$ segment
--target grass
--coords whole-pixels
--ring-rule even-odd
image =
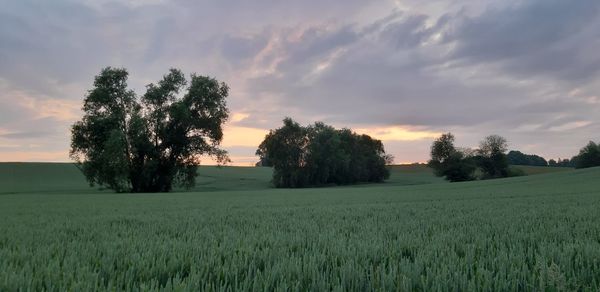
[[[102,192],[96,188],[90,188],[84,177],[74,164],[68,163],[0,163],[0,194],[40,193],[51,194],[76,194],[81,193]],[[272,187],[270,182],[272,174],[271,168],[263,167],[228,167],[202,166],[199,171],[196,186],[189,191],[194,192],[233,191],[265,190]],[[392,177],[384,185],[407,185],[444,182],[443,179],[433,176],[432,171],[424,165],[396,165],[391,168]],[[181,189],[177,191],[185,191]]]
[[[336,290],[505,291],[600,290],[600,168],[573,170],[514,178],[451,184],[442,182],[422,166],[395,166],[390,183],[316,189],[288,190],[268,188],[269,168],[202,168],[200,183],[194,192],[162,194],[114,194],[85,188],[85,182],[70,165],[33,164],[13,166],[0,165],[0,291],[31,290],[65,291],[122,290]]]
[[[0,163],[0,194],[37,193],[53,194],[80,193],[87,193],[95,190],[92,190],[79,170],[73,164],[67,163]]]
[[[567,167],[555,167],[535,166],[529,166],[515,165],[510,167],[516,168],[521,170],[527,175],[533,175],[551,173],[557,172],[561,172],[573,170],[573,168]]]

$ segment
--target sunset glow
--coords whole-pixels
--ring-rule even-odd
[[[600,24],[596,2],[526,1],[471,1],[467,3],[447,1],[348,1],[343,3],[312,1],[265,3],[223,2],[207,3],[184,1],[124,1],[119,6],[110,1],[55,1],[42,4],[25,0],[3,3],[0,38],[0,161],[69,161],[70,126],[80,118],[83,99],[93,86],[94,78],[104,67],[123,67],[129,71],[128,85],[140,97],[149,83],[156,83],[171,68],[213,77],[230,86],[227,102],[231,116],[225,127],[223,145],[235,162],[251,163],[257,146],[269,130],[277,128],[286,116],[307,125],[318,121],[370,135],[383,141],[387,152],[395,156],[396,162],[427,161],[432,140],[441,133],[452,132],[464,146],[476,147],[480,138],[490,134],[498,134],[507,138],[511,149],[523,149],[548,158],[572,157],[588,140],[600,140],[600,97],[598,40],[597,28]]]
[[[427,131],[411,130],[410,128],[404,127],[392,126],[394,127],[378,128],[358,128],[354,130],[358,133],[366,134],[383,141],[413,141],[425,139],[433,139],[441,134],[440,132]]]

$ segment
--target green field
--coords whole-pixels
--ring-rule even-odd
[[[204,291],[209,290],[301,291],[340,290],[463,291],[600,290],[600,167],[583,170],[529,169],[525,172],[543,174],[512,178],[449,184],[433,176],[429,169],[421,165],[393,167],[391,181],[381,184],[294,190],[269,188],[269,168],[201,167],[198,186],[193,191],[164,194],[115,194],[90,188],[72,164],[0,164],[0,291],[33,290],[63,291],[126,290]]]

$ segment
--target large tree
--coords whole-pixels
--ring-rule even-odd
[[[193,74],[188,82],[180,70],[172,69],[156,84],[149,84],[145,93],[141,98],[137,98],[135,93],[127,87],[128,72],[124,69],[107,67],[95,78],[94,85],[85,98],[83,107],[84,115],[81,121],[76,122],[72,127],[71,156],[79,165],[90,184],[104,186],[119,192],[168,192],[176,185],[189,188],[195,184],[200,155],[213,156],[220,163],[226,163],[228,159],[226,151],[219,147],[223,137],[222,125],[228,118],[229,114],[225,99],[228,95],[228,86],[212,78]]]

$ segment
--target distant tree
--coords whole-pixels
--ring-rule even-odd
[[[449,133],[445,133],[447,134],[442,134],[440,138],[436,139],[433,143],[431,147],[431,161],[434,163],[442,163],[446,160],[450,158],[452,154],[453,154],[457,151],[454,145],[455,138],[453,134]]]
[[[558,160],[550,159],[548,162],[548,166],[553,167],[575,167],[577,156],[576,156],[571,159],[564,159],[558,158]]]
[[[269,161],[274,167],[273,182],[276,187],[289,187],[293,188],[331,184],[351,184],[361,182],[381,182],[389,177],[389,171],[385,165],[391,162],[391,156],[385,154],[382,142],[365,135],[358,135],[348,129],[339,130],[320,122],[304,127],[289,118],[285,118],[283,127],[271,131],[266,136],[256,152],[261,161]]]
[[[569,159],[568,158],[562,159],[559,158],[558,163],[557,161],[557,166],[560,167],[574,167],[574,166],[573,162]]]
[[[482,179],[507,177],[509,174],[509,169],[507,157],[505,153],[507,151],[508,145],[507,140],[503,137],[496,135],[490,135],[483,139],[480,143],[478,162],[478,164],[481,169],[483,174]]]
[[[508,152],[507,157],[508,163],[511,165],[518,165],[541,166],[548,166],[548,163],[544,158],[537,155],[531,155],[525,154],[519,151],[513,151],[515,150]]]
[[[451,182],[455,182],[473,180],[474,178],[475,165],[472,158],[468,153],[472,152],[467,149],[464,151],[459,151],[454,145],[455,138],[453,134],[447,133],[434,141],[431,147],[431,158],[427,164],[434,170],[434,173],[438,176],[442,176]]]
[[[586,146],[581,149],[578,155],[573,158],[574,162],[574,166],[577,168],[587,168],[591,167],[600,166],[600,145],[590,141]]]
[[[505,138],[498,135],[491,135],[484,138],[480,143],[479,151],[481,155],[487,156],[491,156],[498,153],[505,153],[508,148],[508,144]]]
[[[184,74],[179,70],[173,69],[156,84],[148,84],[146,93],[138,99],[133,91],[127,88],[128,72],[124,69],[107,67],[95,79],[93,88],[84,99],[83,119],[73,124],[70,156],[77,162],[90,184],[105,186],[119,192],[168,192],[175,185],[190,187],[194,185],[200,155],[209,155],[215,157],[219,163],[226,163],[228,159],[225,151],[219,148],[223,135],[222,125],[229,118],[225,99],[228,94],[228,86],[212,78],[192,74],[188,87]],[[177,95],[182,91],[186,91],[182,97]]]
[[[437,176],[443,176],[450,181],[460,181],[473,180],[478,178],[485,179],[505,177],[515,175],[519,175],[519,173],[510,171],[506,154],[507,148],[507,142],[505,138],[495,135],[487,136],[480,144],[480,148],[476,150],[472,150],[468,148],[458,148],[454,146],[454,137],[451,133],[443,134],[443,135],[434,141],[431,147],[431,158],[428,164],[434,171]],[[475,174],[478,169],[481,174],[476,176]]]

